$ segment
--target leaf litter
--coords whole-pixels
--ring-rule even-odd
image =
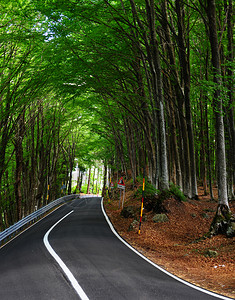
[[[211,201],[209,196],[204,196],[202,187],[198,187],[199,200],[189,200],[186,202],[180,202],[171,197],[163,202],[166,208],[169,221],[162,223],[154,223],[152,219],[154,215],[153,211],[147,212],[144,211],[145,220],[141,225],[141,233],[137,234],[139,226],[135,226],[130,232],[129,227],[135,218],[126,218],[122,217],[118,199],[109,201],[105,198],[104,202],[105,210],[118,233],[130,244],[149,259],[163,268],[177,276],[196,285],[214,292],[233,298],[235,297],[235,238],[228,238],[222,235],[218,235],[211,238],[201,239],[209,230],[211,223],[216,211],[217,205],[217,201]],[[134,192],[131,187],[127,185],[124,207],[130,205],[140,211],[140,201],[134,198]],[[209,250],[217,251],[217,257],[208,257],[205,253]],[[235,214],[235,201],[230,201],[230,210]]]

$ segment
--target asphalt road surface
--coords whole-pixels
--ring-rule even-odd
[[[175,279],[161,271],[138,255],[129,248],[112,232],[101,209],[101,197],[88,197],[74,200],[64,205],[0,249],[0,300],[13,300],[30,299],[46,300],[95,299],[119,300],[123,299],[134,300],[168,299],[175,300],[196,300],[229,299],[218,295],[208,294],[193,288]]]

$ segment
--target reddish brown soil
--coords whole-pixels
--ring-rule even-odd
[[[226,296],[233,298],[235,297],[235,238],[230,238],[220,235],[196,242],[196,240],[208,232],[211,223],[216,211],[217,206],[217,202],[210,200],[209,196],[203,196],[203,190],[199,186],[199,200],[190,200],[186,202],[180,202],[172,198],[165,201],[164,204],[167,209],[167,215],[170,221],[163,223],[156,223],[152,222],[153,212],[146,213],[147,219],[141,226],[141,233],[138,235],[138,227],[132,231],[128,231],[129,225],[135,219],[131,218],[124,218],[120,216],[121,209],[118,209],[119,200],[104,201],[105,209],[115,228],[121,236],[141,253],[160,266],[179,277],[199,286]],[[134,199],[133,192],[127,188],[125,202],[124,206],[132,205],[140,208],[140,202]],[[218,256],[214,258],[206,257],[205,252],[210,249],[218,251]],[[235,212],[235,202],[230,202],[230,207],[233,213]]]

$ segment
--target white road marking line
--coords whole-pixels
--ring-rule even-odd
[[[113,226],[108,217],[104,209],[103,201],[103,197],[101,203],[101,205],[102,211],[110,228],[115,235],[116,235],[118,239],[122,242],[129,248],[138,255],[149,263],[151,264],[158,269],[176,280],[190,287],[200,291],[202,292],[218,298],[220,299],[227,300],[234,300],[231,298],[229,298],[225,296],[217,294],[199,287],[188,282],[172,274],[154,263],[150,260],[135,249],[123,239],[121,237],[116,231]]]
[[[56,261],[59,265],[71,283],[73,287],[79,296],[82,300],[89,300],[89,299],[77,281],[71,272],[62,260],[56,253],[51,246],[48,240],[48,237],[51,231],[64,219],[72,213],[75,211],[73,210],[67,214],[54,224],[47,232],[44,236],[43,240],[44,244],[48,251]]]

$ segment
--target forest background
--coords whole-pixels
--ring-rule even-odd
[[[218,188],[218,212],[228,217],[230,201],[234,200],[235,160],[234,93],[234,25],[232,0],[174,0],[112,0],[75,0],[45,1],[41,0],[11,1],[0,0],[0,198],[0,231],[33,211],[60,196],[62,183],[67,187],[67,192],[71,194],[71,175],[76,162],[82,172],[103,161],[105,169],[119,170],[127,175],[130,169],[133,183],[146,167],[148,181],[158,190],[169,189],[170,184],[177,185],[189,199],[198,199],[197,185],[202,183],[205,194],[210,193],[210,198],[214,199],[212,186],[216,184]]]

